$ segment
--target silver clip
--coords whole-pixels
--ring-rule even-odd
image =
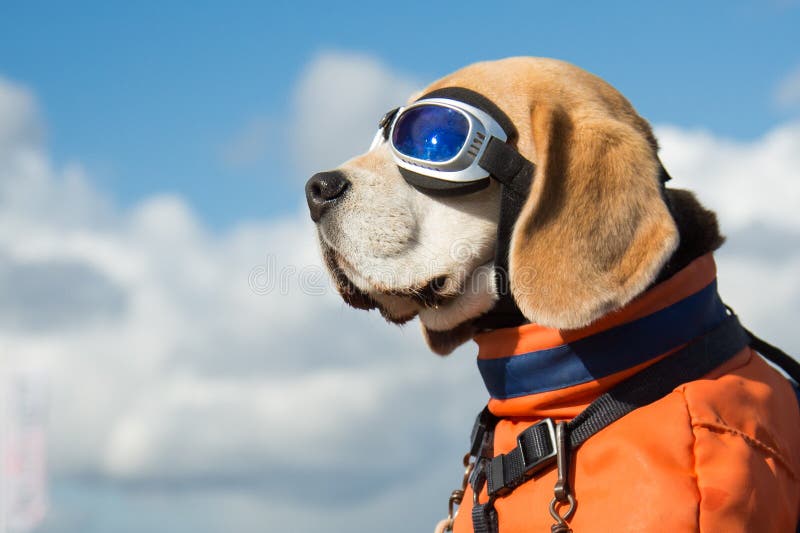
[[[556,522],[551,527],[551,533],[572,533],[566,521],[571,517],[575,509],[575,499],[570,490],[568,480],[569,453],[567,436],[566,423],[562,421],[557,423],[556,428],[556,441],[557,473],[558,477],[554,489],[554,498],[551,500],[549,509],[551,516]],[[568,505],[567,511],[563,515],[559,514],[557,507],[564,504]]]

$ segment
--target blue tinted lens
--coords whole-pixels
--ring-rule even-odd
[[[467,119],[462,113],[446,107],[435,105],[423,105],[409,110],[401,114],[394,127],[392,141],[394,146],[400,153],[415,158],[432,162],[443,162],[451,159],[457,155],[465,143],[469,132],[469,123]]]

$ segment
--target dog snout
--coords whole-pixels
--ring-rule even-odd
[[[306,196],[312,220],[316,223],[320,220],[324,213],[340,199],[343,197],[351,182],[349,182],[341,171],[336,170],[317,173],[310,178],[306,184],[305,188]]]

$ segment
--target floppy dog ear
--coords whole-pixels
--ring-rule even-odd
[[[566,329],[582,327],[611,311],[624,305],[641,292],[653,281],[678,244],[678,230],[661,195],[660,164],[656,155],[656,144],[648,125],[641,118],[601,116],[571,116],[567,110],[550,106],[537,106],[532,113],[532,134],[537,160],[535,179],[512,234],[509,256],[509,275],[512,293],[520,309],[529,320],[545,326]]]

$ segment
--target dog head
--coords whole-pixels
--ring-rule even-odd
[[[581,327],[624,305],[652,284],[679,244],[679,228],[667,205],[661,183],[656,141],[650,127],[619,92],[597,77],[565,62],[540,58],[513,58],[473,64],[428,86],[421,95],[447,87],[465,88],[486,97],[512,122],[516,134],[508,141],[535,166],[533,181],[507,243],[510,289],[517,305],[528,321],[564,330]],[[386,141],[332,171],[317,174],[307,183],[306,191],[324,259],[340,294],[353,307],[378,310],[390,322],[401,323],[419,315],[428,344],[437,353],[447,353],[473,336],[475,319],[490,311],[499,297],[494,262],[501,205],[501,185],[493,179],[483,190],[452,196],[433,194],[405,181]]]

